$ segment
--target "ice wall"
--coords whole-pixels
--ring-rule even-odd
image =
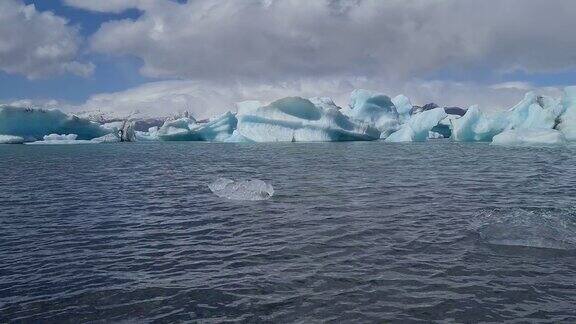
[[[246,110],[238,114],[238,133],[236,137],[256,142],[285,142],[338,141],[373,140],[379,138],[379,131],[370,125],[354,122],[345,116],[335,107],[318,106],[309,100],[299,97],[288,97],[274,102],[269,105],[250,110]]]
[[[391,142],[411,142],[416,141],[420,142],[428,139],[429,132],[443,120],[448,116],[443,108],[436,108],[431,110],[425,111],[412,116],[410,118],[407,122],[401,126],[400,130],[396,131],[386,138],[386,141]]]
[[[389,97],[385,95],[359,89],[360,90],[354,90],[351,95],[349,107],[342,109],[342,113],[354,120],[362,122],[376,127],[381,133],[381,138],[385,138],[398,129],[400,124],[398,112],[395,105]]]
[[[76,134],[78,138],[86,140],[102,136],[111,131],[96,123],[74,116],[68,115],[58,110],[48,110],[12,107],[8,106],[0,106],[0,134],[19,136],[28,140],[35,139],[42,139],[44,135],[55,134]]]
[[[223,141],[232,135],[237,126],[237,119],[234,113],[228,112],[220,116],[211,119],[207,122],[203,123],[198,122],[192,118],[188,117],[181,118],[176,120],[166,121],[162,127],[156,133],[157,138],[164,141]]]

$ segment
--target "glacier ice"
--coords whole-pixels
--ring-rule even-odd
[[[563,109],[563,114],[559,118],[559,123],[558,128],[565,136],[569,141],[576,141],[576,86],[565,87],[561,104]]]
[[[25,140],[23,137],[10,135],[1,135],[0,133],[0,144],[21,144],[25,142]]]
[[[158,126],[154,126],[149,128],[146,132],[144,131],[135,131],[136,142],[137,141],[157,141],[158,139],[158,132],[159,128]]]
[[[482,242],[493,245],[522,247],[533,248],[543,248],[565,250],[572,250],[576,249],[576,224],[573,220],[573,213],[570,211],[557,211],[514,209],[506,209],[484,212],[478,215],[473,224],[473,228],[479,235]]]
[[[51,134],[43,136],[43,140],[33,142],[25,143],[31,145],[59,145],[80,144],[89,144],[93,142],[89,140],[77,140],[77,134]]]
[[[393,102],[388,96],[365,90],[358,89],[353,91],[351,95],[349,107],[342,109],[342,113],[354,120],[363,122],[376,127],[381,133],[380,138],[384,138],[399,129],[399,116],[396,108]]]
[[[273,196],[274,192],[272,185],[261,180],[256,179],[243,181],[235,181],[225,178],[219,178],[215,181],[207,186],[215,194],[220,197],[235,200],[249,200],[253,201],[258,200],[267,200]]]
[[[391,142],[424,141],[429,138],[450,138],[456,141],[467,142],[480,141],[511,145],[562,143],[566,141],[576,141],[576,87],[566,87],[561,100],[528,92],[520,102],[508,110],[490,114],[483,113],[476,105],[467,110],[456,107],[441,108],[433,103],[415,107],[406,95],[399,95],[393,98],[374,92],[358,89],[351,93],[349,106],[341,108],[329,97],[315,97],[308,99],[297,97],[288,97],[266,104],[256,101],[245,101],[236,104],[235,112],[229,112],[207,120],[196,120],[187,113],[171,118],[136,118],[132,115],[125,117],[88,114],[95,122],[56,110],[28,109],[0,105],[0,134],[4,134],[3,142],[32,142],[39,141],[43,144],[55,143],[55,138],[41,139],[52,134],[77,134],[75,145],[84,140],[100,143],[135,141],[203,141],[236,143],[243,142],[312,142],[374,140],[381,139]],[[9,140],[4,136],[17,136]]]
[[[487,116],[482,113],[477,106],[471,106],[462,117],[452,120],[452,133],[451,138],[456,141],[467,142],[484,141],[491,142],[494,136],[502,132],[507,127],[507,121],[502,115],[498,114],[494,116]]]
[[[552,129],[534,128],[529,128],[525,129],[521,129],[507,130],[493,137],[492,144],[499,145],[550,145],[565,144],[566,139],[563,133],[557,130]]]
[[[507,129],[521,129],[536,128],[551,129],[555,127],[558,118],[562,112],[562,105],[556,100],[550,97],[538,96],[533,92],[528,92],[525,96],[523,100],[513,107],[507,112],[507,116],[508,122]]]
[[[242,135],[238,130],[234,130],[234,131],[231,136],[224,140],[223,142],[230,143],[253,143],[254,141]]]
[[[400,123],[403,123],[410,118],[410,116],[413,106],[409,98],[404,95],[401,94],[391,99],[392,102],[396,108],[399,118]]]
[[[198,122],[194,119],[190,117],[184,117],[179,119],[166,121],[158,131],[155,136],[159,139],[165,141],[223,141],[232,135],[237,126],[237,119],[234,113],[228,112],[220,116],[213,118],[206,122]]]
[[[77,134],[67,134],[63,135],[59,134],[48,134],[50,135],[45,135],[43,138],[44,141],[56,141],[60,140],[67,141],[65,140],[72,141],[73,141],[77,139]]]
[[[332,107],[325,108],[314,104],[310,100],[299,97],[288,97],[276,101],[266,106],[262,106],[256,109],[244,110],[237,115],[238,121],[238,136],[256,142],[295,142],[373,140],[379,137],[378,130],[368,125],[351,121],[336,108]]]
[[[425,111],[411,116],[407,123],[403,124],[399,130],[393,133],[385,139],[388,142],[411,142],[415,141],[419,142],[428,140],[429,132],[443,120],[448,116],[443,108],[434,108],[434,109]]]
[[[96,123],[74,116],[68,115],[58,110],[48,110],[25,108],[20,108],[8,106],[0,106],[0,134],[12,135],[27,138],[40,139],[49,134],[77,134],[78,139],[85,140],[103,136],[111,131]]]

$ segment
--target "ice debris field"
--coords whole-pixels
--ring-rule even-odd
[[[561,98],[542,96],[530,91],[519,103],[507,110],[490,114],[484,113],[477,105],[465,109],[454,107],[439,107],[434,104],[414,106],[406,96],[401,95],[391,98],[385,95],[365,90],[353,90],[348,107],[339,107],[329,98],[316,98],[287,97],[268,104],[252,101],[238,103],[235,110],[207,120],[199,121],[188,114],[174,118],[144,120],[135,118],[129,118],[110,120],[70,115],[58,110],[49,110],[0,106],[0,144],[88,144],[141,141],[198,141],[221,142],[301,142],[364,141],[381,140],[387,142],[424,142],[432,139],[445,138],[460,142],[490,142],[495,145],[557,145],[576,140],[576,87],[566,87]]]

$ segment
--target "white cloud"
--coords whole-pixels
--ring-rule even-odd
[[[67,73],[85,76],[92,74],[95,65],[88,63],[82,63],[76,60],[80,45],[81,39],[76,28],[69,26],[64,18],[59,17],[50,12],[38,12],[34,5],[25,5],[18,0],[1,0],[0,5],[0,70],[14,74],[22,74],[32,79]]]
[[[288,81],[303,78],[362,77],[406,80],[448,67],[474,79],[474,73],[466,74],[471,69],[481,69],[498,73],[517,70],[532,71],[553,71],[576,67],[576,43],[568,41],[576,25],[572,13],[576,11],[576,1],[550,0],[444,0],[440,1],[370,0],[319,0],[315,1],[293,0],[194,0],[183,4],[167,0],[123,0],[114,2],[67,0],[85,8],[117,10],[135,5],[144,12],[140,19],[105,22],[91,40],[92,49],[102,53],[137,56],[145,62],[141,71],[145,76],[202,80],[267,82],[272,81]]]

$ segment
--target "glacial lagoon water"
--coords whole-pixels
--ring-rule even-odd
[[[132,323],[153,322],[301,322],[480,322],[576,322],[576,147],[540,148],[507,148],[478,143],[463,144],[440,140],[428,143],[392,144],[379,142],[255,144],[160,143],[54,146],[0,145],[0,322],[125,322]],[[207,186],[220,177],[238,180],[261,179],[274,186],[274,196],[263,201],[235,201],[214,195]]]

